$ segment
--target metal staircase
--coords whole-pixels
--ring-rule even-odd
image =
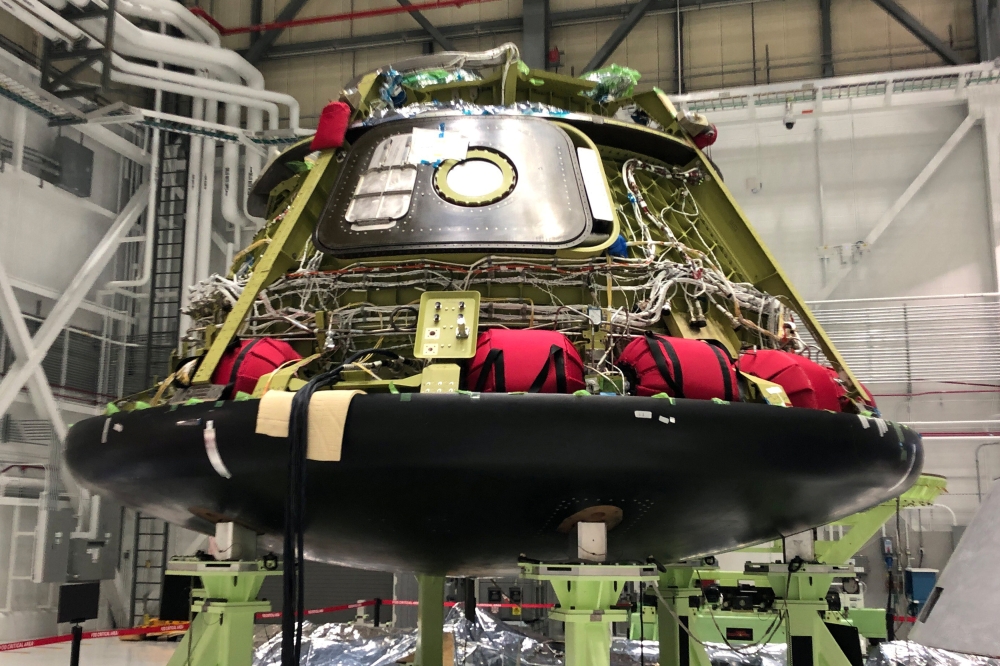
[[[162,137],[157,203],[154,258],[151,274],[151,290],[147,334],[144,385],[149,386],[171,374],[170,357],[178,345],[182,291],[187,285],[182,285],[189,144],[190,137],[182,134],[167,132]]]
[[[146,616],[155,617],[159,616],[167,557],[167,546],[169,525],[163,520],[137,512],[135,518],[133,552],[132,584],[130,600],[133,627],[141,625],[145,620]]]

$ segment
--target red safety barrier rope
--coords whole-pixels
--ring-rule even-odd
[[[374,600],[361,601],[349,604],[305,610],[304,615],[306,616],[336,612],[364,607],[374,606],[377,602]],[[270,619],[282,617],[282,611],[272,611],[270,612],[261,612],[255,614],[255,619]],[[382,601],[383,605],[391,605],[392,601]]]
[[[88,639],[143,635],[187,631],[188,622],[177,623],[158,626],[83,632],[82,639]],[[399,605],[404,606],[417,606],[418,600],[380,600],[372,599],[352,603],[306,610],[304,614],[308,616],[338,612],[374,606],[380,603],[385,606]],[[0,652],[67,642],[72,640],[72,634],[61,635],[6,643],[0,643]],[[553,608],[554,604],[479,603],[478,606],[495,610],[502,608],[543,609]],[[282,617],[281,611],[255,613],[255,620],[274,619]],[[445,602],[444,606],[451,608],[460,602]]]
[[[186,631],[188,627],[187,621],[178,623],[153,627],[146,627],[82,632],[82,639],[102,638]],[[61,635],[29,640],[4,643],[0,643],[0,652],[67,642],[72,640],[72,634]]]
[[[894,616],[894,621],[896,622],[915,623],[918,618],[914,616]]]

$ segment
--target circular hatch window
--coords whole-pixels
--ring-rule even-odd
[[[482,206],[498,202],[507,196],[515,188],[517,175],[513,165],[506,156],[494,150],[479,148],[469,149],[465,160],[446,160],[439,165],[434,176],[434,186],[436,191],[442,198],[451,203],[466,206]]]

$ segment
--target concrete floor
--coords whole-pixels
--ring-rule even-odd
[[[166,664],[179,643],[173,642],[137,641],[122,641],[117,638],[104,638],[83,641],[81,648],[80,666],[161,666]],[[68,665],[70,660],[70,643],[52,645],[18,650],[2,653],[0,661],[4,666],[61,666]]]

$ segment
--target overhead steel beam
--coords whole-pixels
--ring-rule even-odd
[[[637,24],[645,15],[653,3],[653,0],[640,0],[629,12],[604,43],[598,49],[583,69],[583,72],[592,71],[602,66]]]
[[[122,241],[145,207],[148,200],[149,182],[140,186],[112,224],[98,245],[78,271],[31,341],[33,348],[26,358],[18,358],[0,383],[0,414],[6,413],[15,398],[39,367],[48,351],[104,270]]]
[[[919,190],[924,187],[929,180],[971,129],[980,120],[977,115],[970,113],[956,129],[905,190],[881,217],[862,242],[866,248],[870,249],[898,216]],[[858,263],[854,262],[835,274],[821,292],[819,300],[827,300]]]
[[[832,31],[832,12],[831,10],[832,0],[819,0],[821,19],[821,53],[822,77],[827,78],[835,76],[833,60]]]
[[[409,12],[412,17],[431,37],[440,47],[446,51],[455,51],[459,50],[451,40],[447,37],[420,12],[415,10]],[[398,4],[404,7],[409,7],[413,4],[408,0],[397,0]]]
[[[365,49],[410,43],[424,43],[432,39],[424,30],[409,30],[278,45],[271,47],[263,58],[272,59]],[[623,19],[636,7],[636,3],[626,3],[549,13],[549,28]],[[517,33],[523,31],[525,21],[520,17],[437,26],[442,34],[451,40],[474,37]],[[745,4],[746,0],[680,0],[681,11],[689,11]],[[675,12],[677,8],[676,0],[653,0],[646,13]]]
[[[522,38],[520,50],[522,59],[530,68],[546,69],[549,38],[549,0],[524,0],[522,11],[523,15]]]
[[[283,27],[263,32],[256,41],[254,41],[244,56],[246,60],[252,64],[256,64],[274,44],[284,30]],[[289,0],[275,19],[273,23],[279,23],[293,20],[309,0]]]
[[[953,49],[919,21],[895,0],[872,0],[929,48],[940,56],[947,64],[956,65],[963,64],[961,57]]]

